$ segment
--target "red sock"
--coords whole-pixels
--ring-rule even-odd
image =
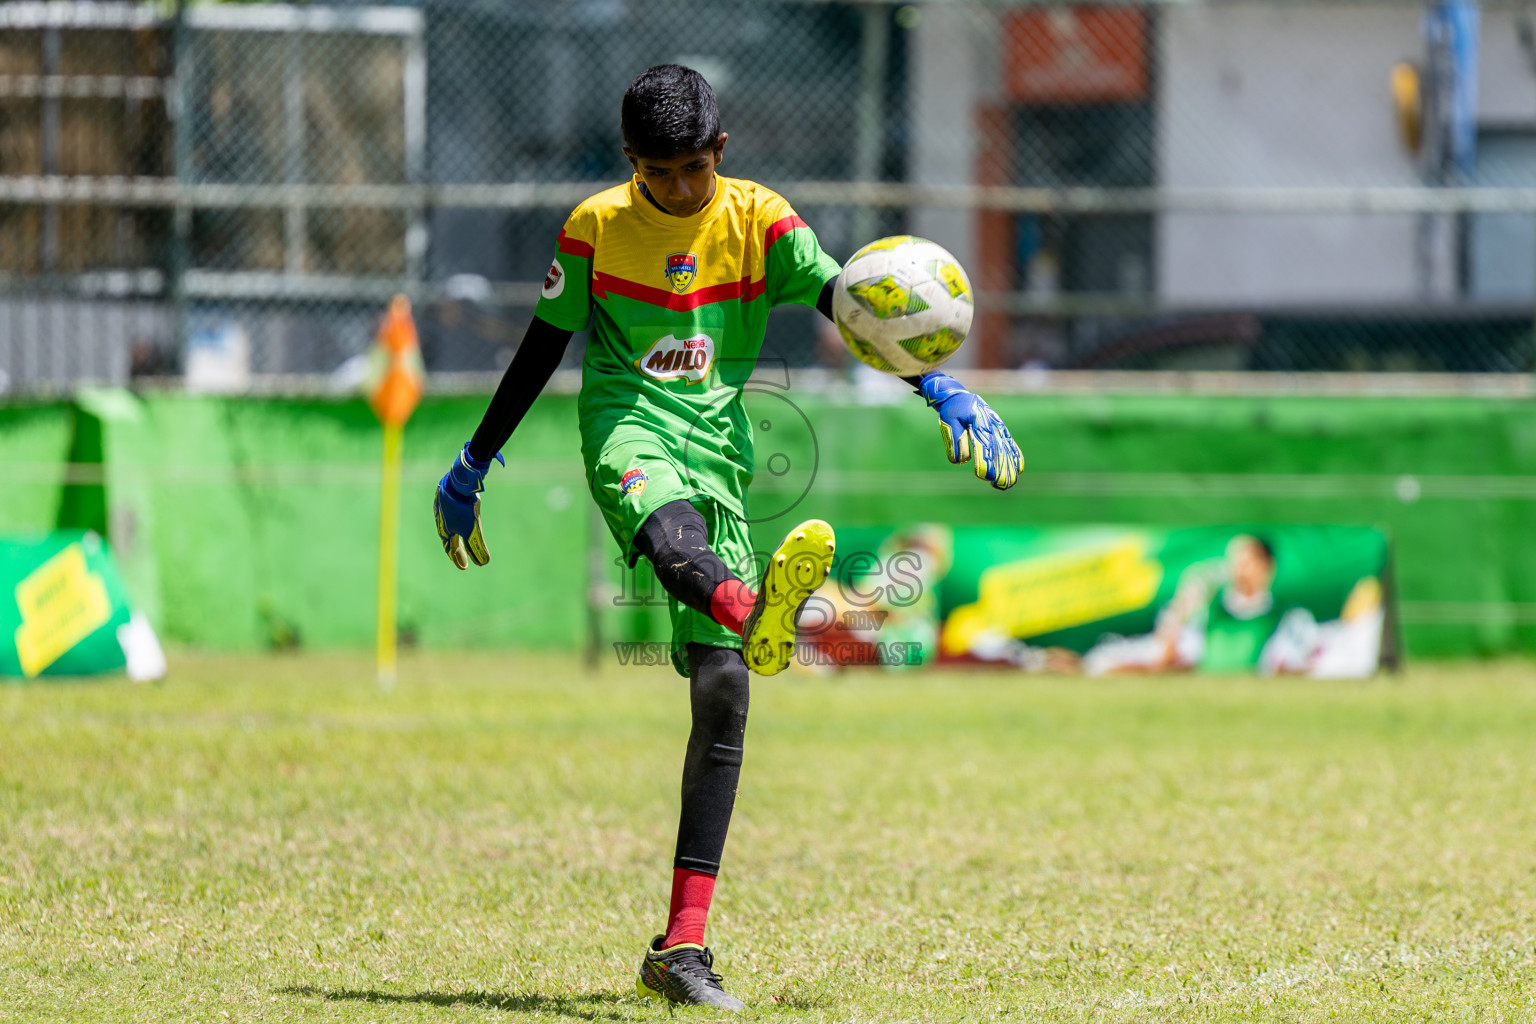
[[[756,594],[739,578],[729,578],[720,583],[711,596],[710,603],[711,616],[718,622],[739,635],[743,634],[744,622],[756,601]]]
[[[668,926],[660,948],[665,949],[681,943],[703,944],[706,923],[715,883],[715,876],[692,870],[679,868],[674,870]]]

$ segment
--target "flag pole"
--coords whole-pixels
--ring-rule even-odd
[[[386,422],[383,426],[383,452],[380,521],[380,546],[378,562],[377,637],[376,652],[378,685],[388,688],[394,685],[397,675],[398,543],[399,527],[399,496],[403,447],[403,424]]]
[[[376,659],[377,680],[381,687],[393,687],[398,674],[398,597],[399,509],[403,446],[403,427],[421,399],[425,376],[409,302],[403,295],[395,296],[381,325],[371,357],[371,367],[366,387],[369,403],[383,427],[379,545],[377,585]]]

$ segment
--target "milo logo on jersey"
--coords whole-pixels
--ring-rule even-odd
[[[715,354],[714,342],[707,334],[699,334],[681,340],[670,334],[656,342],[636,363],[637,368],[646,375],[658,380],[685,379],[691,383],[701,382],[709,373]]]

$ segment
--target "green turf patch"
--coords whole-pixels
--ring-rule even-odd
[[[910,674],[756,680],[743,783],[709,936],[730,989],[772,1020],[1529,1020],[1536,1007],[1536,672],[1526,663],[1419,669],[1402,681],[1028,680],[1010,674]],[[686,684],[669,671],[609,668],[594,676],[559,658],[429,655],[405,662],[398,687],[381,692],[360,658],[176,658],[170,683],[0,687],[0,1020],[328,1020],[357,1021],[662,1020],[668,1011],[634,997],[633,971],[664,916],[687,710]]]

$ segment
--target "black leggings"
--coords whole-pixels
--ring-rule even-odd
[[[674,866],[712,874],[718,873],[739,782],[749,701],[748,672],[740,651],[689,642],[687,649],[690,672],[692,723],[682,778],[682,800]]]
[[[707,616],[711,614],[710,600],[719,584],[734,576],[710,547],[707,527],[702,515],[686,500],[676,500],[659,507],[643,523],[634,540],[635,547],[651,561],[657,577],[666,591],[683,604]]]
[[[681,809],[674,867],[718,874],[739,780],[749,702],[748,672],[740,651],[694,643],[687,644],[692,722],[681,784]],[[701,514],[689,502],[679,500],[664,505],[648,517],[635,539],[636,548],[650,560],[663,587],[682,604],[709,616],[711,598],[720,583],[734,576],[710,548],[707,527]]]

